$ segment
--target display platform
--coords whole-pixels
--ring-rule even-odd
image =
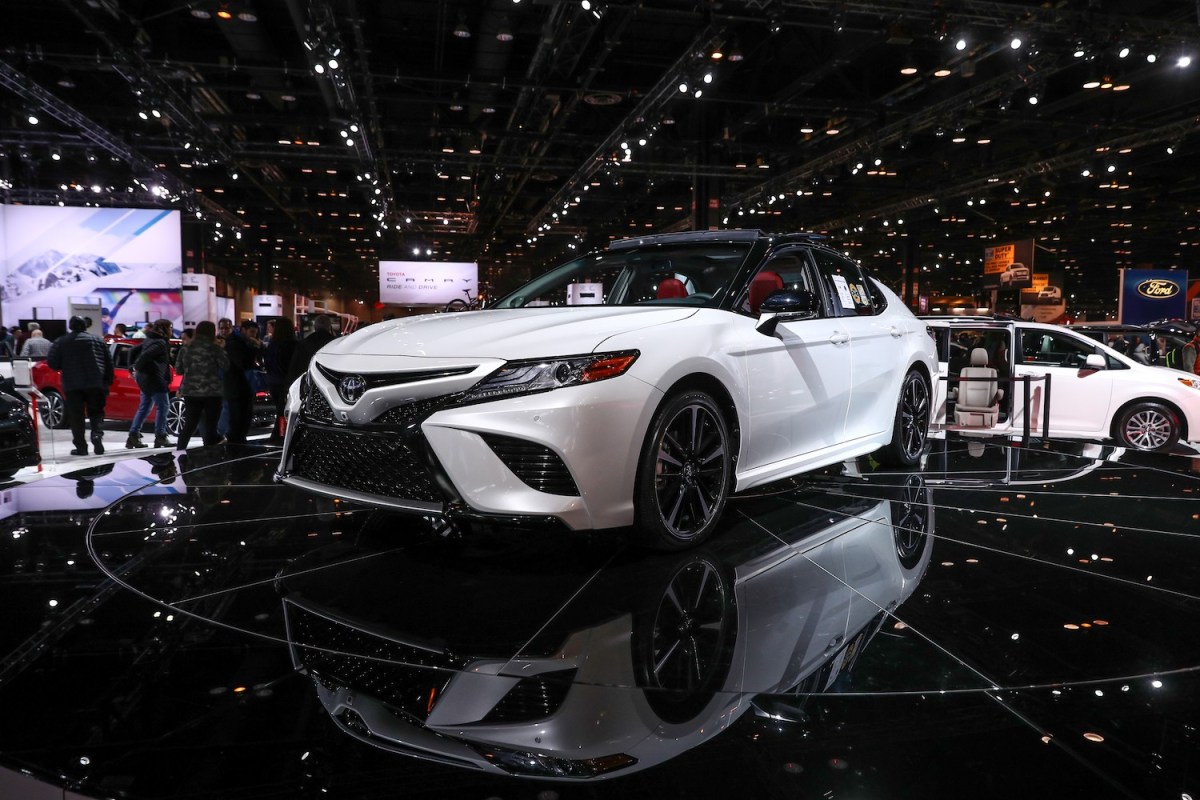
[[[426,521],[306,494],[271,481],[278,450],[220,447],[144,455],[0,489],[0,720],[0,797],[229,798],[917,797],[1200,798],[1200,597],[1200,460],[1069,442],[1025,445],[952,435],[935,443],[923,471],[892,473],[863,458],[733,500],[720,534],[698,549],[670,554],[642,551],[625,534],[479,528],[450,535]]]

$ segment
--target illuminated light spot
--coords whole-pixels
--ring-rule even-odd
[[[1104,695],[1104,691],[1100,689],[1096,689],[1095,692],[1096,696],[1101,697],[1105,696]]]
[[[1079,625],[1072,623],[1067,623],[1063,627],[1069,630],[1079,630]]]
[[[1151,686],[1156,689],[1162,688],[1163,684],[1160,680],[1155,680],[1151,682]]]
[[[801,774],[803,771],[803,766],[795,762],[786,762],[783,766],[784,771],[790,774]]]
[[[233,689],[234,694],[235,693],[244,693],[248,689],[244,686],[238,686]]]
[[[1079,563],[1085,564],[1089,564],[1090,560],[1085,558],[1081,558],[1080,560],[1079,558]]]
[[[1114,559],[1111,557],[1106,557],[1108,556],[1104,557],[1101,557],[1099,560],[1103,562],[1107,562],[1111,563]]]
[[[1107,620],[1097,619],[1093,620],[1093,624],[1097,626],[1105,626],[1109,624]]]
[[[1026,497],[1026,495],[1022,494],[1017,494],[1016,497],[1018,499],[1025,499]]]
[[[1003,496],[1000,498],[1000,502],[1004,503],[1009,502],[1009,498],[1007,496]]]
[[[1088,732],[1083,735],[1085,739],[1094,742],[1099,743],[1104,741],[1104,737],[1099,734]]]
[[[908,627],[905,623],[901,621],[897,621],[893,626],[894,630],[903,630]]]
[[[849,763],[843,759],[834,757],[829,760],[829,766],[834,769],[843,771],[849,768]]]
[[[946,561],[945,562],[941,562],[941,566],[946,567],[952,567],[954,564],[954,562]]]
[[[1043,735],[1040,740],[1045,744],[1049,744],[1052,740],[1053,737],[1050,735]]]
[[[972,564],[977,564],[979,563],[978,559],[972,558],[968,558],[970,559],[966,559],[965,563]]]

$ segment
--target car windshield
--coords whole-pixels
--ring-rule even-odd
[[[661,305],[716,306],[731,289],[730,283],[750,251],[750,242],[705,242],[688,244],[658,245],[635,249],[617,249],[586,256],[561,266],[537,278],[498,301],[493,308],[513,308],[545,306],[634,305]]]

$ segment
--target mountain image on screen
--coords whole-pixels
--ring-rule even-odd
[[[4,290],[5,299],[21,297],[30,293],[66,284],[78,283],[92,277],[105,277],[122,272],[125,268],[98,255],[79,253],[65,254],[55,250],[49,250],[25,262],[9,274]]]

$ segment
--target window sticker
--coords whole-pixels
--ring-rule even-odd
[[[840,301],[843,307],[847,309],[853,309],[855,304],[846,280],[844,276],[840,275],[832,275],[831,277]]]
[[[872,304],[871,297],[866,286],[862,284],[856,284],[858,291],[860,305],[867,306],[871,306]]]

